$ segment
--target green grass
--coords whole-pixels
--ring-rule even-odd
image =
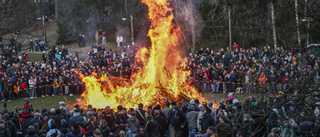
[[[76,99],[80,97],[79,95],[75,96],[71,96],[73,97],[68,96],[64,96],[54,97],[51,96],[43,98],[39,98],[31,100],[32,106],[33,104],[34,109],[38,109],[41,111],[42,108],[46,108],[49,109],[54,108],[58,108],[59,106],[59,102],[61,101],[65,101],[67,106],[72,106],[76,103]],[[218,103],[222,100],[226,101],[228,97],[228,93],[203,93],[203,96],[207,98],[209,100],[207,101],[212,101],[216,104],[220,104]],[[12,101],[7,103],[7,110],[12,111],[14,111],[16,106],[22,108],[25,103],[25,100],[20,99],[18,100],[14,100]],[[250,94],[244,93],[242,94],[234,94],[233,97],[243,102],[248,96],[252,96],[258,98],[264,95],[262,94]],[[1,102],[0,109],[1,110],[3,110],[3,104],[6,102]]]
[[[41,61],[42,61],[42,54],[38,53],[28,53],[28,57],[30,62]]]
[[[49,96],[47,97],[34,99],[30,100],[32,105],[34,109],[38,109],[41,111],[42,108],[46,108],[49,109],[54,108],[58,108],[59,106],[59,102],[62,101],[66,102],[67,105],[71,105],[75,103],[77,97],[78,99],[79,95],[77,96],[71,96],[73,97],[67,96],[54,96],[56,97]],[[12,111],[14,111],[16,106],[20,107],[18,108],[23,108],[24,103],[25,105],[25,100],[23,99],[17,99],[19,100],[14,100],[10,102],[7,102],[7,110]],[[1,102],[0,109],[1,110],[3,110],[3,104],[6,102]]]

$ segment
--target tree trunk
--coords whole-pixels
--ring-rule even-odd
[[[298,2],[297,1],[299,0],[295,0],[295,12],[296,20],[297,34],[298,42],[298,46],[301,47],[300,30],[299,32],[299,24],[298,9]]]
[[[276,30],[275,22],[274,11],[274,6],[272,2],[270,2],[271,17],[272,28],[273,32],[273,38],[274,48],[275,52],[277,49],[277,45]]]
[[[59,16],[58,11],[58,1],[60,0],[55,0],[55,20],[58,20]]]
[[[230,50],[232,50],[232,40],[231,27],[231,10],[229,6],[228,8],[228,15],[229,29],[229,42]]]

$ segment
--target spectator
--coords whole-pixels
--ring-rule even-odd
[[[168,130],[169,125],[165,117],[164,117],[160,115],[160,111],[156,110],[154,112],[154,116],[155,116],[154,120],[159,122],[161,128],[160,129],[160,137],[165,137]]]
[[[139,133],[136,137],[149,137],[147,134],[146,135],[143,128],[140,128]]]
[[[139,121],[136,117],[136,112],[134,111],[131,112],[131,117],[127,120],[128,124],[130,127],[131,133],[132,131],[132,136],[136,136],[138,134],[140,126],[140,122]]]
[[[57,127],[56,123],[52,123],[50,129],[47,134],[47,137],[56,136],[60,136],[61,134],[60,130],[57,129]]]
[[[197,129],[197,119],[199,112],[195,111],[194,109],[194,105],[190,104],[189,103],[187,115],[186,116],[188,123],[189,137],[191,137],[191,133],[196,133]]]
[[[35,125],[33,124],[38,123],[40,128],[41,127],[43,126],[43,122],[44,121],[40,120],[40,113],[35,113],[34,116],[34,118],[30,120],[30,124],[28,125]]]
[[[84,135],[84,134],[80,129],[80,128],[79,124],[75,124],[77,123],[73,124],[71,128],[71,132],[68,133],[67,136],[74,137],[83,137]]]
[[[143,126],[144,128],[146,121],[146,119],[144,115],[146,112],[147,111],[143,110],[143,105],[141,102],[138,106],[138,109],[136,110],[136,114],[138,121],[139,119],[140,126]]]
[[[85,121],[83,117],[82,117],[80,113],[80,109],[78,108],[77,107],[74,111],[73,115],[70,119],[69,123],[70,127],[74,124],[78,124],[84,121]]]
[[[161,128],[159,123],[158,121],[154,121],[153,118],[154,117],[150,115],[147,117],[148,121],[146,125],[146,134],[148,134],[148,136],[156,137],[160,137],[160,128]]]

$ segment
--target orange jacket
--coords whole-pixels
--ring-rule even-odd
[[[259,80],[259,84],[266,84],[264,83],[268,80],[267,79],[265,75],[260,75]]]

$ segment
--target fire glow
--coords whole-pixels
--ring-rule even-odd
[[[143,68],[132,77],[130,83],[118,85],[113,82],[111,78],[106,78],[106,82],[101,82],[102,80],[93,76],[82,77],[83,82],[86,83],[86,91],[81,96],[84,100],[86,104],[91,104],[97,108],[104,108],[108,106],[115,109],[119,104],[127,108],[136,108],[140,102],[147,106],[150,105],[154,105],[162,103],[167,98],[172,101],[186,101],[189,99],[198,99],[203,101],[205,100],[199,92],[193,87],[188,85],[186,82],[190,72],[181,70],[185,67],[186,62],[181,64],[182,59],[178,48],[180,28],[172,23],[174,18],[172,12],[173,8],[169,7],[169,2],[166,0],[141,0],[141,2],[148,6],[148,16],[151,24],[148,35],[151,41],[151,46],[149,49],[145,48],[141,48],[138,52],[139,55],[135,61],[144,64]]]

